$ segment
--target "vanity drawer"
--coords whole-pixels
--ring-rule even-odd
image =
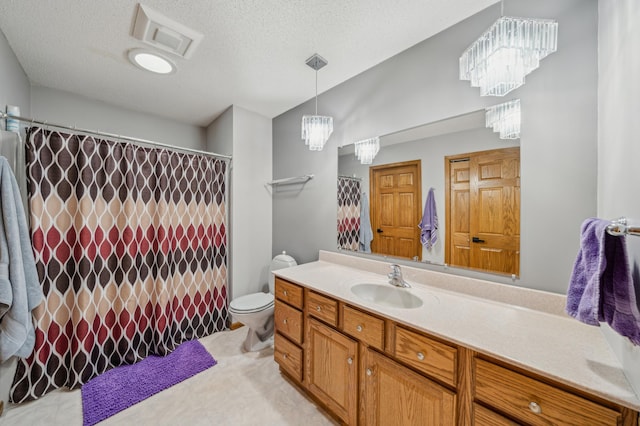
[[[621,417],[620,413],[555,387],[507,369],[481,359],[475,358],[475,398],[517,419],[532,425],[565,424],[606,425],[616,425]]]
[[[397,359],[451,386],[456,386],[456,377],[457,349],[432,339],[416,332],[405,329],[401,327],[395,327],[395,341],[394,352]]]
[[[293,341],[299,344],[302,344],[303,330],[303,317],[302,312],[276,299],[275,304],[275,314],[274,312],[275,330],[288,337]]]
[[[381,350],[384,348],[384,321],[373,316],[352,308],[348,306],[344,306],[343,311],[343,331],[360,340],[368,345]]]
[[[518,426],[518,424],[476,403],[473,403],[473,426]]]
[[[296,285],[288,282],[277,277],[275,279],[275,298],[283,301],[287,303],[292,306],[302,309],[303,307],[303,291],[302,287]]]
[[[299,381],[302,381],[302,361],[303,353],[301,348],[295,345],[278,333],[276,333],[274,339],[274,359],[279,365],[293,377]]]
[[[317,293],[310,291],[307,298],[307,307],[309,315],[317,318],[335,327],[337,323],[338,302],[335,300]]]

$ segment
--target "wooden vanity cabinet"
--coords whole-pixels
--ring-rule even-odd
[[[366,349],[364,353],[362,377],[361,382],[363,390],[363,403],[361,423],[365,425],[403,425],[411,426],[440,425],[454,425],[456,417],[456,395],[452,392],[410,369],[371,349]]]
[[[307,366],[305,375],[308,390],[321,401],[346,424],[357,425],[358,389],[358,342],[313,318],[309,318],[307,332]]]
[[[495,426],[530,425],[598,425],[639,426],[637,412],[539,376],[523,369],[405,325],[307,288],[276,278],[275,287],[275,320],[274,357],[282,372],[345,425],[459,425]]]
[[[276,277],[275,282],[275,296],[274,319],[275,330],[274,339],[274,359],[279,365],[281,369],[297,382],[303,382],[303,361],[304,353],[302,344],[304,339],[303,296],[303,288]]]

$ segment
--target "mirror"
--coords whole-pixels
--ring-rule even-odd
[[[381,136],[380,141],[380,150],[370,165],[362,165],[355,156],[353,143],[339,148],[338,173],[338,249],[366,253],[366,239],[361,245],[359,227],[361,210],[370,212],[372,236],[371,251],[373,255],[411,259],[425,263],[461,267],[492,273],[518,275],[517,269],[503,267],[494,250],[487,250],[475,257],[484,258],[483,262],[470,264],[464,256],[474,250],[473,237],[484,243],[484,234],[472,235],[468,231],[460,233],[456,223],[463,222],[469,223],[469,218],[455,212],[456,200],[454,180],[456,171],[445,165],[445,157],[453,161],[470,158],[465,154],[499,150],[503,152],[515,147],[517,153],[517,202],[510,207],[517,210],[518,220],[507,224],[485,212],[481,214],[495,235],[503,232],[503,227],[516,227],[517,245],[513,251],[519,257],[519,140],[501,140],[496,133],[485,127],[485,109]],[[418,236],[417,248],[397,251],[393,253],[387,252],[388,244],[376,244],[376,238],[380,242],[384,240],[387,229],[377,224],[376,200],[379,187],[371,180],[377,170],[401,166],[417,161],[420,166],[416,175],[419,201],[410,209],[418,212],[405,219],[410,223],[415,222],[414,236]],[[435,244],[428,249],[420,242],[420,223],[428,194],[432,187],[438,226]],[[459,247],[466,239],[468,251]],[[363,228],[367,230],[367,222],[362,219]],[[407,247],[416,243],[406,242]],[[446,173],[454,178],[446,179]],[[492,167],[484,167],[485,172]],[[447,189],[447,179],[451,186]],[[454,195],[448,198],[447,192]],[[447,221],[449,212],[452,218]],[[492,202],[489,198],[484,204]]]

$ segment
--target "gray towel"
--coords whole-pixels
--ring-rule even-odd
[[[35,341],[35,334],[31,311],[41,303],[44,297],[39,282],[25,214],[17,183],[6,158],[0,156],[0,345],[0,362],[4,362],[12,356],[16,356],[26,358],[32,353]]]
[[[371,243],[373,239],[373,234],[371,226],[369,208],[369,202],[366,193],[363,193],[361,199],[360,229],[359,230],[359,248],[361,252],[367,253],[371,253]]]

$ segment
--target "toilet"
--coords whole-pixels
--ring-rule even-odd
[[[269,293],[259,292],[246,295],[236,298],[231,301],[229,311],[235,320],[247,326],[249,330],[246,338],[243,344],[243,348],[248,352],[258,351],[271,346],[273,342],[274,326],[274,284],[275,280],[274,276],[271,272],[277,270],[297,265],[295,259],[288,255],[283,250],[282,254],[275,256],[271,262],[269,274]]]

